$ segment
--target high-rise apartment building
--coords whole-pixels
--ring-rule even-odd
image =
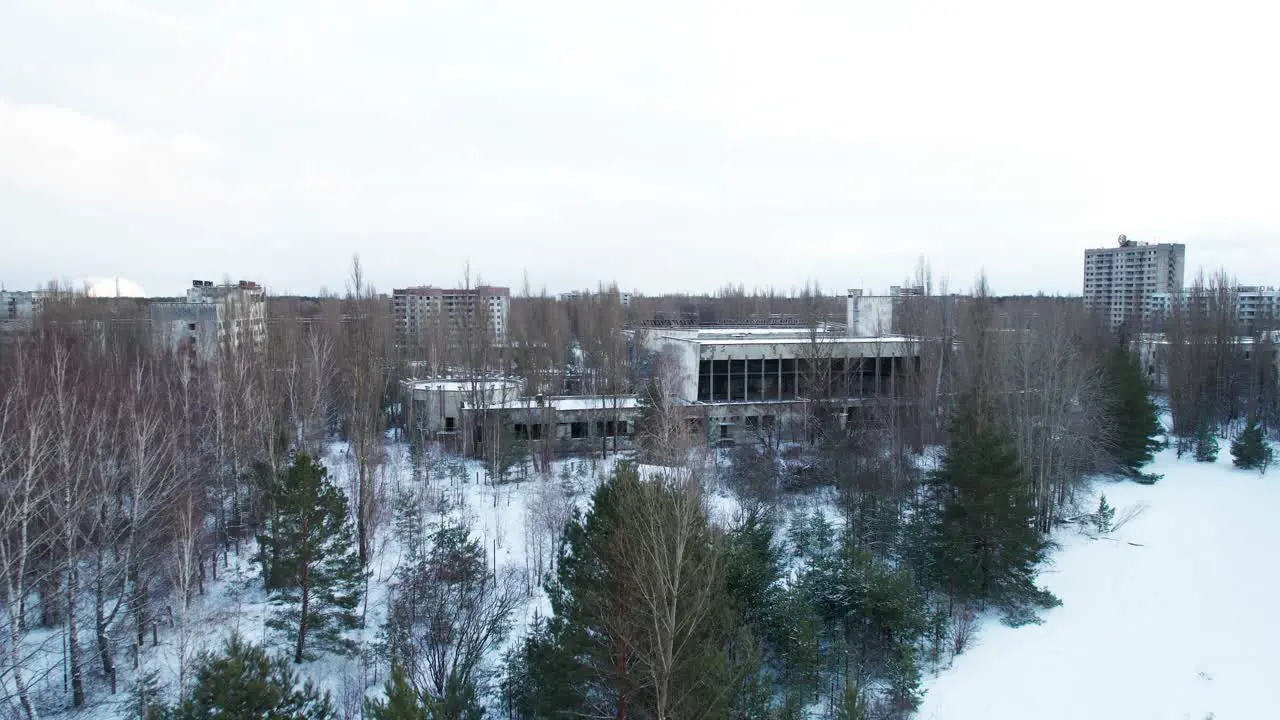
[[[234,350],[245,347],[255,350],[264,348],[267,338],[265,291],[257,283],[243,280],[235,284],[217,285],[210,281],[194,280],[186,295],[185,301],[155,301],[150,304],[149,312],[153,335],[161,346],[194,360],[209,362],[218,360],[220,349]]]
[[[510,291],[508,287],[483,286],[467,289],[446,289],[423,286],[394,289],[392,295],[392,310],[399,340],[404,343],[413,338],[421,338],[434,327],[456,330],[477,327],[482,323],[491,331],[496,341],[504,342],[507,336],[510,307]]]
[[[1104,311],[1113,328],[1130,318],[1147,319],[1162,303],[1161,298],[1182,293],[1184,284],[1185,264],[1185,244],[1150,244],[1133,241],[1121,234],[1117,248],[1086,249],[1084,258],[1083,295],[1086,307]]]

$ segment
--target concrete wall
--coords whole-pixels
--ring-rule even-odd
[[[151,303],[149,310],[153,336],[158,346],[168,351],[193,358],[201,362],[212,362],[218,358],[220,319],[219,307],[213,304],[181,303]]]
[[[885,296],[869,296],[861,294],[861,291],[850,290],[847,300],[846,315],[846,324],[850,337],[881,337],[892,333],[893,313],[893,298]]]
[[[406,398],[407,413],[406,422],[412,431],[422,430],[432,434],[447,431],[448,418],[453,418],[454,430],[460,431],[463,424],[464,408],[484,407],[511,402],[519,398],[522,390],[518,381],[479,381],[471,383],[464,380],[432,382],[407,380],[402,382],[402,395]]]

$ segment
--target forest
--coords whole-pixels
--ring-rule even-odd
[[[514,718],[604,717],[624,719],[911,718],[928,676],[966,651],[984,615],[1026,626],[1059,601],[1037,582],[1062,524],[1118,522],[1111,507],[1083,505],[1099,475],[1158,482],[1144,467],[1165,443],[1209,461],[1225,442],[1241,467],[1266,469],[1280,414],[1274,327],[1239,322],[1226,273],[1195,279],[1188,303],[1166,317],[1110,327],[1073,297],[997,297],[980,277],[965,294],[953,294],[922,265],[910,282],[923,290],[895,307],[895,332],[912,339],[919,361],[906,384],[842,421],[843,402],[812,377],[803,442],[785,441],[761,426],[756,441],[718,448],[691,435],[656,359],[637,352],[633,334],[667,324],[794,324],[802,327],[843,320],[843,299],[812,286],[793,291],[726,287],[708,296],[636,297],[625,307],[615,286],[563,300],[525,286],[512,298],[507,342],[496,341],[482,317],[398,338],[388,303],[354,261],[344,295],[266,298],[268,342],[221,347],[214,362],[199,363],[154,343],[143,307],[64,294],[49,301],[29,330],[0,337],[0,706],[12,717],[263,718]],[[423,377],[518,377],[528,393],[638,395],[642,406],[634,453],[605,446],[591,458],[556,458],[525,444],[479,460],[455,456],[405,431],[399,381]],[[497,534],[504,532],[499,503],[523,498],[526,558],[518,567],[499,562],[498,551],[519,541],[478,532],[464,495],[486,487]],[[253,633],[210,627],[209,607],[232,585],[268,609]]]

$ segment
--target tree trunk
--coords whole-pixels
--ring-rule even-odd
[[[83,672],[81,652],[78,640],[76,621],[76,599],[79,591],[77,574],[74,565],[74,558],[68,557],[66,592],[66,600],[67,648],[72,694],[72,701],[73,707],[83,707],[85,703],[85,695],[83,683]]]
[[[296,665],[303,663],[306,636],[308,628],[308,621],[310,581],[310,562],[304,562],[302,570],[301,589],[301,608],[299,620],[299,627],[294,660]]]

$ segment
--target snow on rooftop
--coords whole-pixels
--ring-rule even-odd
[[[482,380],[460,379],[435,379],[431,380],[408,380],[415,391],[455,392],[488,391],[508,389],[519,389],[522,385],[521,381],[512,379],[496,379]]]
[[[542,398],[546,406],[559,411],[565,411],[603,409],[636,409],[640,405],[638,396],[598,396],[559,396]],[[540,407],[538,399],[534,397],[526,397],[518,399],[490,405],[490,409],[530,409]]]

